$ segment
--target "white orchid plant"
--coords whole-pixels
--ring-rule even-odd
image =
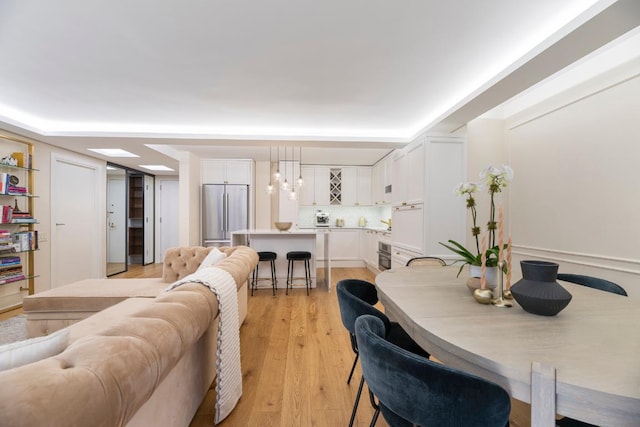
[[[476,204],[473,194],[480,192],[483,188],[487,188],[490,198],[490,214],[487,224],[489,248],[486,251],[486,265],[489,267],[497,266],[499,254],[499,248],[495,242],[495,236],[497,228],[495,198],[495,194],[501,192],[513,180],[514,174],[512,168],[507,165],[502,165],[502,167],[495,167],[490,165],[480,173],[480,177],[481,181],[477,183],[472,182],[462,183],[457,186],[455,190],[458,195],[466,197],[466,207],[471,211],[473,224],[471,231],[475,239],[476,247],[475,254],[466,248],[461,244],[453,240],[449,240],[447,244],[440,242],[440,244],[462,257],[464,262],[460,268],[458,276],[465,264],[480,266],[482,258],[479,241],[479,236],[481,232],[481,228],[477,225],[477,215]]]

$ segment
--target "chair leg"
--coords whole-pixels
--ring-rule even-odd
[[[375,411],[370,424],[370,427],[374,427],[376,423],[380,413],[380,409],[379,405],[375,402],[375,397],[369,388],[369,396],[371,404]]]
[[[276,278],[275,261],[271,260],[271,272],[272,284],[273,296],[276,296],[276,291],[277,283]]]
[[[350,382],[352,378],[359,356],[359,355],[357,352],[351,369],[350,374],[348,378],[347,384],[350,384]]]
[[[354,422],[357,411],[364,383],[364,376],[362,376],[359,386],[355,402],[352,411],[352,413],[349,424],[349,427],[352,427]]]
[[[378,407],[374,413],[372,420],[370,424],[370,427],[374,427],[377,421],[378,417],[380,413],[380,408]]]

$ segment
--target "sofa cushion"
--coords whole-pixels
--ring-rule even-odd
[[[69,331],[64,329],[47,336],[33,338],[7,344],[0,346],[0,371],[6,370],[25,365],[60,353],[67,347],[69,340]]]
[[[134,297],[146,297],[153,298],[160,294],[166,288],[166,284],[160,278],[146,278],[142,279],[87,279],[25,297],[23,303],[24,312],[54,312],[63,311],[67,312],[74,311],[96,312],[113,305],[127,298]]]
[[[216,265],[220,261],[226,258],[227,254],[214,247],[213,247],[197,269],[197,271],[202,270],[200,269],[211,267]]]

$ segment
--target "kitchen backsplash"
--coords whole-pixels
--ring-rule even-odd
[[[359,221],[362,216],[366,219],[366,227],[375,228],[379,227],[383,228],[387,226],[379,221],[391,218],[391,205],[386,205],[382,206],[367,207],[359,206],[352,206],[348,207],[338,206],[308,207],[300,207],[298,213],[298,227],[315,227],[315,215],[318,210],[329,213],[330,226],[336,226],[336,219],[340,218],[344,220],[344,227],[349,228],[354,228],[359,227]]]

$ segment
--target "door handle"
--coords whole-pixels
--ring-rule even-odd
[[[54,225],[59,226],[64,226],[67,224],[63,223],[57,223]]]

